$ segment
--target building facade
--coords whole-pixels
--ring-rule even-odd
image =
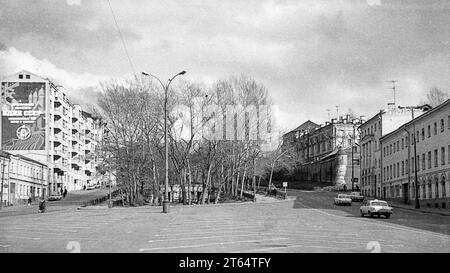
[[[60,86],[45,78],[38,76],[27,71],[22,71],[1,81],[2,93],[1,144],[3,150],[16,155],[22,155],[47,165],[51,171],[48,177],[48,189],[49,193],[60,192],[65,188],[69,191],[81,189],[85,186],[96,183],[96,167],[98,163],[96,152],[103,133],[103,126],[101,120],[82,110],[80,105],[72,104]]]
[[[37,198],[48,197],[48,181],[49,169],[45,164],[21,155],[15,155],[5,152],[1,152],[0,156],[1,160],[1,181],[3,189],[2,196],[3,205],[14,205],[24,203],[30,198],[34,200]]]
[[[362,124],[359,128],[361,135],[361,139],[360,143],[361,149],[361,171],[360,173],[361,191],[365,196],[376,197],[381,197],[381,174],[383,166],[381,155],[382,146],[380,142],[381,137],[397,129],[398,127],[412,119],[412,114],[410,109],[401,109],[392,104],[388,104],[388,109],[382,110]],[[414,114],[417,116],[422,114],[430,108],[429,106],[425,105],[417,109],[414,110]]]
[[[419,199],[422,206],[446,208],[450,208],[450,99],[446,102],[424,113],[413,120],[401,126],[396,130],[386,135],[381,138],[382,150],[382,160],[383,164],[382,173],[382,197],[388,199],[395,199],[409,203],[414,202],[417,190]],[[416,190],[415,171],[415,167],[417,163],[417,169],[418,187]],[[414,142],[415,140],[416,152],[414,152]]]
[[[358,186],[357,178],[359,178],[359,149],[358,145],[359,139],[359,135],[357,129],[360,123],[360,119],[352,119],[348,116],[333,119],[324,125],[312,126],[310,130],[295,130],[288,133],[283,136],[283,147],[294,149],[298,157],[298,167],[296,171],[296,178],[303,181],[313,181],[329,183],[335,185],[345,185],[349,189],[352,185],[352,177]],[[305,125],[311,125],[309,121],[297,127],[300,128]],[[295,137],[293,142],[292,136]]]

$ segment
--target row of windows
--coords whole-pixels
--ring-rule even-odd
[[[374,123],[374,124],[369,127],[371,128],[368,128],[362,131],[361,133],[362,133],[361,137],[364,137],[365,135],[374,134],[376,131],[377,133],[377,123]],[[381,121],[379,121],[378,124],[378,128],[381,128]]]
[[[10,172],[38,179],[43,179],[43,168],[41,167],[33,167],[25,165],[11,161],[10,166]]]
[[[439,167],[439,165],[445,165],[447,161],[450,165],[450,145],[448,145],[447,150],[447,159],[446,156],[446,148],[441,146],[440,151],[436,149],[425,154],[418,155],[416,159],[417,169],[418,171],[423,170],[430,169],[434,167]],[[408,159],[390,165],[383,168],[383,180],[385,181],[397,178],[409,173],[410,170],[414,172],[414,157],[412,157],[408,163]]]

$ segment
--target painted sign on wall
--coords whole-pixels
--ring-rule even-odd
[[[2,111],[1,110],[2,124],[2,146],[4,150],[45,150],[45,83],[19,82],[4,82],[1,87]]]

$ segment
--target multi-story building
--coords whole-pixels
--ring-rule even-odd
[[[310,130],[294,130],[288,133],[283,136],[283,144],[284,148],[290,147],[294,149],[298,156],[299,165],[296,178],[305,181],[329,182],[333,184],[345,185],[349,188],[352,184],[352,178],[359,178],[359,150],[358,146],[359,138],[357,127],[360,123],[360,119],[351,119],[348,115],[345,117],[339,117],[339,119],[333,119],[324,125],[312,126],[317,124],[308,121],[297,128],[308,127]]]
[[[47,165],[51,171],[48,180],[49,192],[59,192],[64,189],[71,190],[81,189],[90,184],[95,183],[95,168],[97,164],[96,150],[103,132],[101,120],[82,110],[81,106],[71,103],[64,92],[62,86],[57,85],[47,78],[43,78],[27,71],[22,71],[1,81],[2,93],[2,127],[1,141],[2,149],[11,153],[23,155]]]
[[[388,199],[400,199],[401,201],[410,202],[416,198],[416,190],[418,191],[418,195],[421,205],[446,208],[450,208],[450,100],[447,101],[399,127],[391,133],[387,134],[380,139],[382,147],[382,197]],[[416,189],[415,172],[415,166],[417,166],[417,174],[418,188]],[[414,139],[416,143],[416,152],[414,152]]]
[[[410,109],[401,109],[392,104],[388,104],[388,109],[382,110],[358,127],[361,134],[360,148],[361,146],[361,161],[360,181],[362,193],[366,196],[372,196],[379,197],[381,193],[381,171],[382,167],[381,152],[380,138],[385,135],[393,131],[406,122],[410,121],[412,117]],[[416,109],[413,113],[417,116],[423,113],[430,108],[428,105],[424,105],[420,109]]]
[[[46,197],[48,193],[47,189],[48,187],[48,167],[43,163],[21,155],[14,155],[10,153],[2,151],[0,152],[1,166],[1,181],[3,188],[2,195],[3,193],[2,200],[4,205],[13,205],[26,202],[30,197],[33,199],[40,197]]]

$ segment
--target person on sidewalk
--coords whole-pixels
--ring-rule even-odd
[[[28,206],[30,206],[32,202],[32,198],[30,196],[28,199]]]
[[[67,194],[67,189],[64,189],[63,196],[63,198],[65,198]]]

